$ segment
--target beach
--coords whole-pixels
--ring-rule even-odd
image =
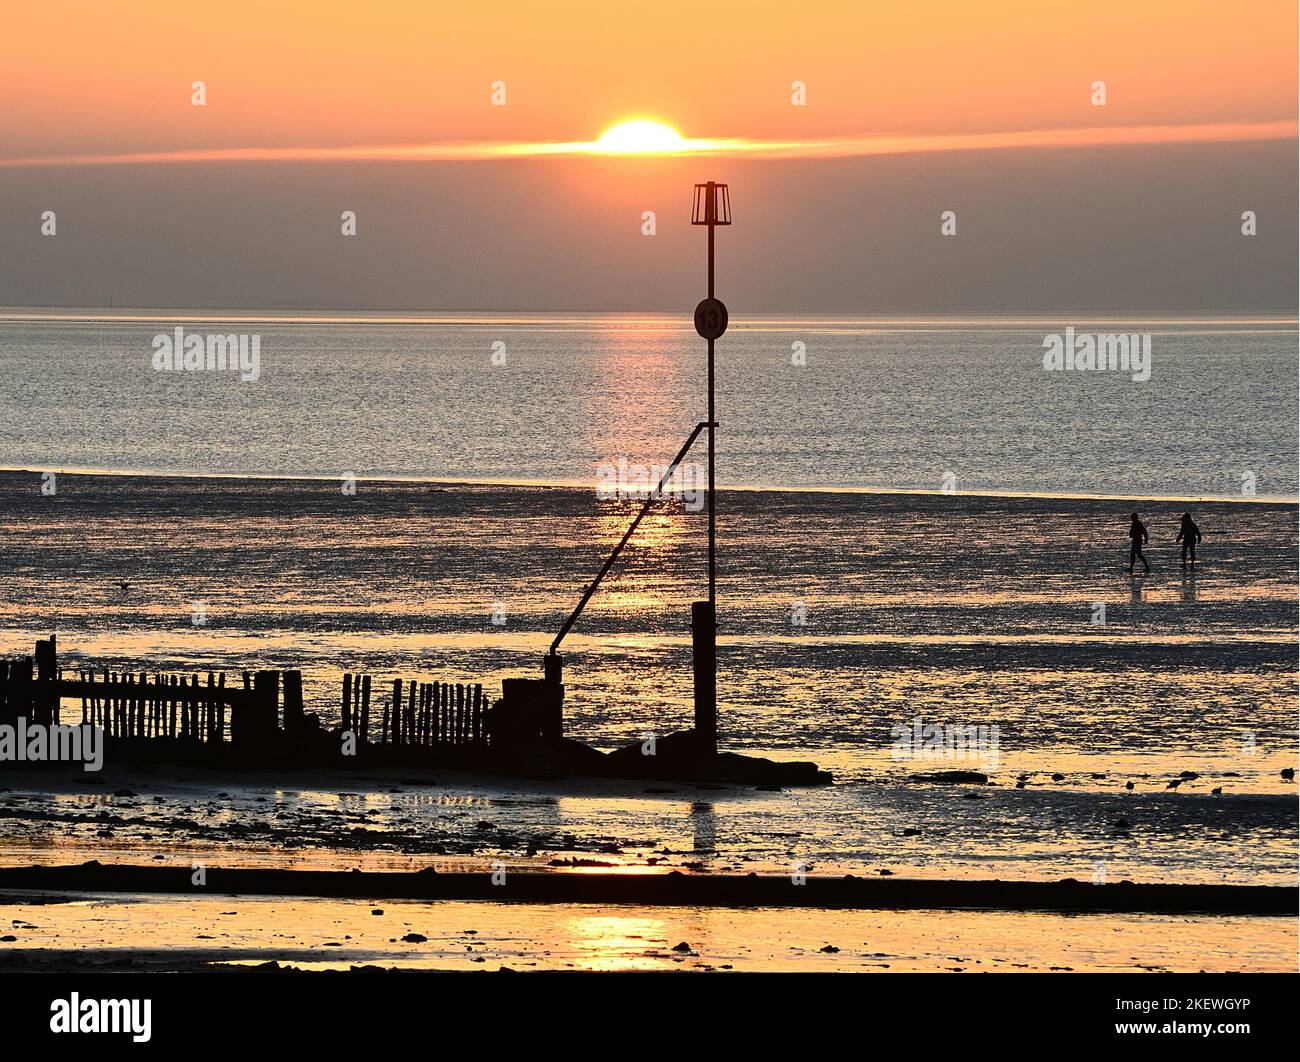
[[[736,334],[738,426],[727,438],[719,497],[719,730],[722,749],[819,764],[833,784],[780,790],[701,783],[486,777],[447,771],[212,772],[106,763],[104,770],[0,770],[1,868],[99,864],[369,872],[757,875],[944,880],[1296,887],[1295,763],[1296,501],[1268,495],[1294,454],[1283,393],[1257,389],[1255,403],[1223,408],[1235,437],[1197,447],[1196,397],[1228,356],[1264,381],[1294,333],[1274,322],[1165,322],[1187,393],[1157,373],[1146,385],[1092,392],[1119,437],[1147,431],[1143,457],[1116,463],[1074,399],[1018,425],[1018,439],[970,431],[973,396],[990,381],[1004,397],[1022,386],[1014,352],[1034,337],[1029,324],[821,321],[816,333],[839,359],[866,352],[901,419],[859,413],[859,430],[783,443],[760,396],[786,377],[763,376],[766,346],[792,334],[788,322],[747,323]],[[641,501],[600,491],[599,468],[668,460],[691,413],[650,385],[657,373],[695,373],[680,326],[657,319],[512,318],[498,323],[549,370],[483,384],[474,419],[426,414],[442,386],[475,387],[448,358],[482,340],[496,323],[275,318],[265,323],[262,405],[278,418],[225,433],[226,415],[171,418],[167,446],[133,400],[112,403],[78,435],[51,407],[52,437],[27,424],[47,395],[14,396],[6,471],[0,473],[0,654],[30,653],[34,638],[57,633],[62,667],[177,673],[299,668],[307,710],[337,727],[344,673],[373,675],[378,703],[394,679],[480,683],[495,698],[505,678],[541,676],[541,656]],[[655,507],[565,643],[565,734],[605,751],[688,728],[692,717],[689,610],[704,584],[704,515],[690,497],[673,494]],[[5,322],[19,366],[57,342],[63,394],[94,388],[97,342],[124,343],[155,320]],[[384,430],[382,391],[351,406],[344,397],[374,378],[404,380],[426,463],[416,467],[409,433]],[[1185,970],[1225,917],[1184,914],[1160,962]],[[1294,940],[1266,916],[1234,922],[1256,969]],[[890,363],[946,350],[944,391],[961,435],[921,381]],[[337,414],[325,419],[290,400],[330,350],[338,356],[320,384]],[[1128,514],[1139,509],[1150,532],[1150,576],[1126,576]],[[1188,510],[1204,532],[1195,569],[1181,568],[1174,536]],[[510,408],[516,392],[548,409],[555,447]],[[830,377],[806,377],[800,410],[833,399]],[[597,418],[575,435],[563,428],[586,394]],[[96,454],[148,472],[74,471]],[[1031,938],[1055,914],[1008,912]],[[1248,496],[1225,469],[1254,468],[1260,490]],[[1146,430],[1152,392],[1166,410],[1156,437]],[[645,375],[627,375],[629,356],[645,348]],[[347,436],[372,460],[344,459]],[[886,467],[868,457],[876,447],[900,460]],[[45,468],[40,447],[65,456]]]
[[[85,822],[53,842],[93,854],[95,814],[120,815],[113,836],[238,849],[265,830],[271,846],[338,848],[340,826],[396,852],[482,839],[482,822],[548,850],[572,836],[589,855],[603,847],[686,850],[729,865],[784,870],[799,860],[850,874],[872,866],[946,876],[1087,877],[1100,859],[1114,879],[1276,883],[1294,873],[1295,786],[1279,773],[1294,763],[1295,511],[1286,503],[1205,503],[1195,510],[1208,535],[1197,574],[1184,580],[1168,547],[1149,548],[1157,571],[1142,581],[1123,575],[1125,510],[1103,501],[830,493],[735,492],[724,496],[728,535],[720,582],[719,716],[722,747],[784,759],[812,759],[835,776],[830,788],[772,793],[669,787],[579,790],[446,778],[438,789],[335,779],[319,788],[262,777],[145,781],[76,772],[58,799],[4,777],[9,853],[48,845],[49,822]],[[342,521],[331,490],[318,482],[69,476],[56,499],[43,498],[30,476],[0,476],[9,518],[0,532],[0,652],[30,652],[31,633],[57,632],[63,666],[172,671],[301,667],[307,709],[336,725],[343,671],[373,673],[379,690],[395,677],[482,682],[495,697],[505,676],[531,676],[580,587],[621,531],[632,502],[601,502],[579,489],[371,484]],[[695,514],[665,506],[566,642],[566,734],[605,750],[690,725],[689,617],[701,559]],[[909,738],[923,724],[997,727],[997,744],[936,757]],[[976,790],[915,780],[951,768],[986,773],[991,785]],[[1181,502],[1143,507],[1152,532],[1171,538]],[[204,601],[206,624],[193,624],[193,601]],[[1105,625],[1093,623],[1095,602],[1107,603]]]
[[[1261,502],[1200,502],[1195,510],[1203,529],[1227,532],[1230,550],[1208,536],[1195,577],[1183,578],[1168,544],[1150,547],[1153,576],[1133,581],[1122,573],[1125,504],[1102,500],[858,493],[731,491],[723,495],[728,541],[721,577],[720,724],[722,747],[787,759],[811,759],[834,774],[833,785],[773,792],[719,784],[487,778],[450,772],[221,773],[156,768],[6,770],[0,776],[1,866],[107,864],[463,873],[765,874],[919,879],[1295,886],[1296,792],[1280,772],[1294,761],[1295,505]],[[505,676],[533,676],[574,591],[619,533],[633,505],[573,488],[397,483],[367,483],[343,521],[332,488],[321,481],[67,476],[56,499],[41,496],[33,474],[0,475],[8,518],[0,534],[0,652],[30,651],[30,634],[57,630],[63,665],[171,671],[301,667],[307,708],[336,726],[342,671],[481,682],[496,695]],[[606,749],[689,725],[691,685],[685,615],[700,559],[690,510],[667,503],[566,644],[566,734]],[[1239,968],[1212,957],[1226,918],[1185,914],[1154,959],[1163,968]],[[1241,968],[1272,968],[1279,947],[1295,945],[1276,918],[1232,921]],[[996,743],[937,757],[911,740],[916,723],[979,725]],[[1185,502],[1143,503],[1152,533],[1169,537]],[[751,941],[759,968],[788,968],[789,958],[764,931]],[[752,934],[766,921],[735,913],[719,933]],[[935,776],[954,769],[984,774],[988,784],[951,784]],[[1046,913],[1024,913],[1013,934],[1038,936]],[[408,961],[383,949],[360,962]],[[940,946],[916,968],[942,969]],[[202,599],[207,624],[192,623],[192,601]],[[1105,625],[1093,623],[1095,601],[1108,602]],[[266,948],[266,937],[254,932],[240,947]],[[505,624],[491,622],[496,603],[505,602]],[[1123,965],[1108,951],[1097,968]]]
[[[1297,937],[1294,917],[1158,915],[1073,915],[971,911],[914,912],[772,908],[648,907],[627,903],[525,905],[495,902],[420,902],[211,896],[202,898],[71,894],[56,902],[2,900],[0,912],[16,941],[0,943],[0,972],[215,971],[237,972],[273,968],[315,971],[367,968],[466,971],[925,972],[1108,972],[1285,971],[1293,969]]]

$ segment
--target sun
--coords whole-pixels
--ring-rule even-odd
[[[689,144],[678,132],[662,122],[646,119],[633,119],[619,122],[605,131],[595,143],[595,149],[603,153],[616,154],[656,154],[675,153],[687,150]]]

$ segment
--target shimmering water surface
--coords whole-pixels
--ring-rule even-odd
[[[0,465],[35,468],[98,468],[258,474],[411,476],[591,484],[602,462],[666,463],[705,413],[703,346],[686,311],[680,315],[301,315],[0,310]],[[724,485],[869,487],[939,490],[946,480],[960,490],[1240,497],[1247,476],[1256,494],[1296,497],[1297,331],[1294,319],[1043,318],[902,320],[816,317],[736,317],[718,345],[719,482]],[[1151,379],[1135,383],[1130,372],[1045,372],[1043,341],[1069,327],[1078,333],[1151,335]],[[195,334],[260,336],[259,379],[245,383],[233,372],[155,372],[153,339],[178,327]]]

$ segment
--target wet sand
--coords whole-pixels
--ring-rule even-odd
[[[1297,938],[1295,918],[1145,915],[1069,915],[1019,912],[830,910],[818,908],[688,908],[672,906],[395,901],[387,899],[294,899],[279,897],[78,895],[70,893],[0,898],[0,972],[268,969],[339,970],[370,968],[465,971],[547,971],[940,972],[1090,971],[1099,972],[1294,971]]]
[[[1296,836],[1295,741],[1295,504],[1204,502],[1193,507],[1208,540],[1197,574],[1179,572],[1171,535],[1185,502],[1144,502],[1156,572],[1141,581],[1123,577],[1122,534],[1130,503],[1099,499],[727,492],[727,552],[719,589],[728,611],[718,656],[726,746],[780,759],[816,759],[836,780],[819,790],[764,792],[742,787],[491,780],[362,771],[297,776],[144,771],[110,763],[104,773],[0,771],[0,866],[110,864],[179,868],[329,871],[405,872],[435,867],[440,889],[462,873],[484,890],[491,866],[562,879],[530,904],[488,903],[491,893],[418,905],[437,916],[419,933],[448,943],[467,926],[455,913],[480,905],[480,927],[517,931],[525,961],[595,969],[581,937],[544,928],[557,920],[643,917],[664,925],[658,949],[688,941],[696,919],[756,968],[880,959],[895,969],[1024,962],[1081,969],[1294,968],[1295,918],[1226,915],[993,912],[977,891],[989,879],[1025,882],[1039,905],[1060,906],[1068,891],[1047,883],[1104,876],[1113,886],[1074,885],[1074,899],[1154,897],[1143,885],[1282,887],[1294,913]],[[335,723],[342,671],[486,683],[532,674],[576,594],[626,526],[631,503],[597,503],[589,490],[367,483],[343,511],[336,484],[64,475],[54,500],[21,476],[0,477],[11,519],[0,533],[0,651],[29,651],[33,638],[57,630],[69,666],[182,670],[301,667],[310,709]],[[698,517],[668,507],[655,516],[568,642],[566,731],[603,749],[689,726],[692,686],[682,604],[698,593]],[[65,910],[114,919],[115,936],[70,919],[53,939],[15,925],[0,955],[50,950],[53,963],[117,958],[188,962],[200,933],[219,942],[228,928],[194,920],[189,893],[99,894]],[[363,897],[224,901],[237,919],[276,904],[283,917],[231,945],[256,963],[320,949],[349,964],[398,963],[407,952],[332,925],[341,907],[369,917]],[[815,882],[854,876],[907,901],[981,906],[981,910],[782,906],[760,894],[740,908],[634,892],[675,871],[703,891],[713,877],[784,876],[801,864]],[[998,727],[999,743],[970,760],[936,763],[897,751],[894,730],[916,722]],[[916,776],[944,769],[979,769],[986,786],[931,785]],[[317,916],[339,938],[306,936],[291,919]],[[595,875],[637,878],[632,885],[578,884]],[[615,969],[642,958],[634,943],[616,952]],[[1138,945],[1121,954],[1108,943],[1138,933]],[[1177,890],[1158,907],[1188,908]],[[207,623],[193,624],[193,603],[204,602]],[[300,888],[266,878],[273,893]]]
[[[335,870],[422,870],[485,872],[496,862],[514,871],[544,871],[574,865],[625,873],[677,870],[718,874],[789,874],[799,865],[819,876],[877,877],[883,869],[905,878],[1051,881],[1104,874],[1111,881],[1294,886],[1295,794],[1209,794],[1210,777],[1167,790],[1167,779],[1137,779],[1135,791],[1069,768],[1058,783],[1045,775],[1023,790],[1005,770],[984,786],[938,785],[910,780],[771,792],[740,786],[629,783],[605,780],[489,781],[442,771],[415,779],[406,771],[223,774],[108,768],[96,775],[73,768],[0,772],[0,821],[5,827],[0,866],[112,863]]]

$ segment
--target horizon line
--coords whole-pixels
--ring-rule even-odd
[[[797,486],[720,484],[718,490],[739,493],[793,493],[904,496],[966,497],[970,498],[1080,501],[1165,502],[1217,504],[1258,504],[1300,506],[1300,495],[1261,495],[1257,496],[1196,494],[1170,495],[1140,494],[1101,494],[1001,489],[969,490],[946,492],[941,489],[925,488],[830,485]],[[266,473],[94,468],[89,467],[44,468],[0,465],[0,477],[16,475],[39,475],[50,470],[59,475],[136,479],[206,479],[284,482],[336,482],[342,477],[337,474],[296,472]],[[497,487],[594,491],[594,482],[581,480],[448,476],[413,474],[380,473],[372,475],[354,475],[357,482],[402,485],[435,485],[441,487]]]
[[[480,161],[508,159],[589,157],[613,159],[706,157],[768,159],[826,159],[959,151],[1232,142],[1291,139],[1300,136],[1300,125],[1295,118],[1258,122],[1229,122],[1174,125],[1104,126],[991,132],[906,135],[886,134],[796,139],[684,138],[677,148],[639,152],[613,151],[596,141],[438,141],[416,144],[325,146],[196,148],[165,151],[71,154],[0,158],[0,169],[118,165],[176,164],[189,162]]]
[[[633,309],[535,308],[386,308],[274,305],[258,306],[233,303],[229,305],[188,304],[172,305],[0,304],[0,323],[35,323],[47,321],[149,323],[251,322],[288,323],[462,325],[513,324],[588,324],[595,318],[643,319],[646,324],[675,323],[679,331],[693,332],[687,308]],[[1295,308],[1186,311],[1164,309],[1120,310],[1093,307],[1019,311],[975,310],[862,311],[852,310],[772,310],[735,312],[730,319],[733,327],[746,329],[748,320],[761,324],[887,325],[948,324],[1034,324],[1073,321],[1142,324],[1300,325],[1300,312]]]

